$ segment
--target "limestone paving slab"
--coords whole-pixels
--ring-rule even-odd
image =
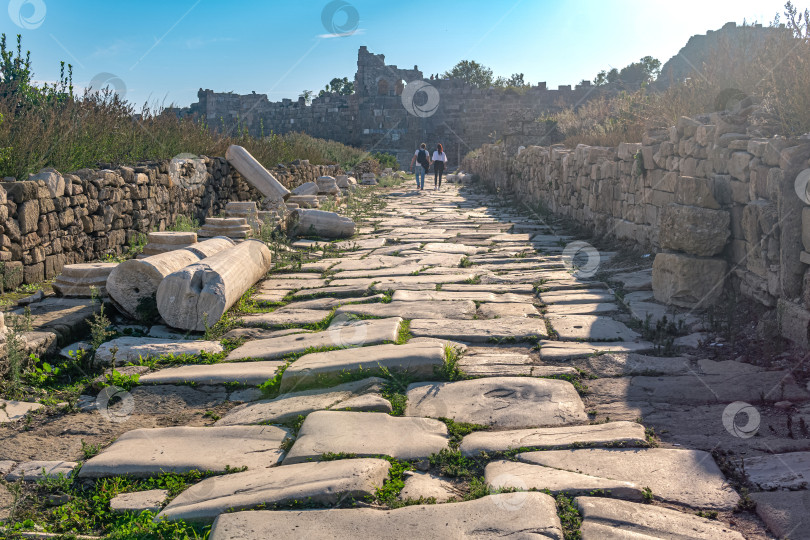
[[[393,410],[392,403],[378,394],[372,394],[370,393],[350,398],[335,405],[330,409],[335,410],[343,410],[363,412],[381,412],[390,414]]]
[[[504,317],[499,319],[479,320],[418,319],[411,320],[410,331],[414,337],[431,337],[456,340],[473,343],[483,343],[506,339],[522,341],[531,341],[546,337],[547,333],[543,320],[538,318],[516,317]]]
[[[749,481],[763,491],[776,490],[788,490],[807,489],[810,484],[810,452],[792,452],[770,455],[746,457],[745,462],[745,473],[748,477]]]
[[[702,374],[692,370],[689,374],[663,377],[651,376],[636,376],[631,378],[601,379],[593,380],[589,386],[595,399],[604,402],[651,402],[696,405],[751,400],[754,395],[760,400],[771,403],[787,400],[796,403],[810,401],[810,393],[805,389],[797,385],[791,374],[785,371],[762,371],[753,376],[749,373],[732,372],[721,374]]]
[[[438,503],[460,499],[462,495],[460,491],[455,485],[443,478],[427,473],[421,473],[414,471],[406,471],[405,476],[404,486],[397,498],[402,501],[426,499],[433,498]]]
[[[344,298],[333,298],[327,297],[308,300],[296,301],[284,307],[292,309],[330,310],[350,303],[369,303],[378,302],[384,298],[383,293],[374,295]]]
[[[204,385],[211,385],[237,383],[248,386],[258,386],[273,378],[278,370],[285,363],[280,361],[259,361],[255,362],[242,362],[190,365],[166,368],[141,376],[138,381],[141,384],[173,384],[194,383]]]
[[[291,307],[289,308],[283,308],[270,312],[244,315],[241,317],[244,325],[248,327],[273,327],[296,326],[314,324],[324,320],[332,312],[328,310],[303,309]]]
[[[293,446],[284,459],[284,465],[320,459],[324,453],[342,453],[355,454],[360,457],[385,455],[404,460],[412,460],[423,459],[446,448],[448,443],[447,428],[443,422],[427,418],[395,417],[384,413],[329,411],[318,411],[310,414],[304,422]]]
[[[329,409],[355,397],[362,396],[368,393],[381,391],[385,380],[379,378],[372,377],[351,382],[325,389],[316,389],[284,394],[272,399],[258,401],[235,407],[215,423],[219,426],[260,424],[261,423],[282,423],[295,419],[299,416],[305,416],[315,411]]]
[[[94,360],[96,364],[112,365],[114,358],[116,367],[128,363],[137,363],[142,359],[171,355],[198,355],[202,352],[217,354],[224,350],[221,344],[215,341],[189,340],[168,340],[156,338],[134,337],[125,336],[103,343],[96,352]]]
[[[590,449],[554,450],[522,453],[517,455],[518,461],[606,479],[631,482],[637,485],[650,488],[657,499],[696,508],[727,510],[734,508],[739,499],[708,452],[697,450],[653,448],[645,449]]]
[[[486,482],[496,489],[541,490],[547,490],[553,494],[564,493],[568,495],[589,494],[596,490],[601,490],[609,493],[613,497],[634,500],[643,500],[643,488],[631,482],[602,478],[574,472],[506,460],[497,460],[486,465],[484,475]]]
[[[463,292],[489,292],[498,294],[503,293],[508,293],[534,295],[534,288],[531,283],[513,284],[481,283],[483,284],[458,284],[442,284],[440,291]]]
[[[631,353],[607,353],[583,358],[582,360],[576,362],[576,366],[598,377],[618,377],[632,375],[684,375],[695,371],[688,358],[682,357],[657,357]]]
[[[492,377],[445,383],[415,383],[408,386],[406,416],[441,418],[451,418],[456,421],[486,425],[498,428],[521,428],[585,423],[587,419],[582,401],[573,386],[567,381],[551,379],[539,379],[524,377]]]
[[[537,308],[531,303],[522,302],[520,303],[484,303],[480,305],[479,310],[480,315],[486,319],[493,319],[507,317],[519,317],[540,316]]]
[[[583,315],[551,315],[546,318],[561,340],[582,341],[634,341],[642,337],[638,333],[632,330],[622,323],[606,316]]]
[[[210,522],[223,513],[255,508],[260,505],[279,505],[296,501],[305,501],[312,504],[332,505],[345,499],[363,499],[374,494],[376,489],[381,488],[388,475],[390,464],[387,460],[365,458],[295,464],[219,476],[206,479],[181,493],[158,515],[157,519],[182,520],[192,522]]]
[[[611,302],[615,302],[616,297],[610,290],[602,289],[583,289],[574,291],[553,291],[543,292],[539,294],[540,300],[545,304],[570,304],[574,303],[587,304]]]
[[[458,361],[458,366],[465,374],[473,376],[536,376],[577,375],[576,369],[565,366],[551,366],[537,365],[529,355],[515,353],[478,353],[472,354],[466,354]]]
[[[284,394],[294,388],[304,388],[308,386],[331,386],[340,381],[345,374],[360,373],[371,375],[381,375],[387,372],[406,374],[419,380],[433,376],[435,370],[442,366],[445,358],[444,347],[436,343],[408,343],[401,345],[388,344],[307,354],[298,359],[285,370],[281,380],[280,391]]]
[[[420,266],[436,266],[438,265],[448,267],[458,267],[465,255],[461,253],[434,253],[430,254],[425,254],[417,259]]]
[[[110,446],[84,464],[78,476],[85,478],[96,478],[112,476],[129,475],[137,477],[150,477],[164,472],[185,473],[193,470],[223,472],[227,467],[236,468],[246,466],[250,469],[270,467],[278,463],[284,454],[281,448],[282,441],[290,435],[289,430],[273,426],[225,426],[221,427],[174,427],[132,430],[123,434]]]
[[[597,343],[591,342],[567,342],[551,340],[542,340],[537,343],[540,348],[540,355],[542,359],[553,360],[564,360],[584,357],[609,352],[623,353],[652,351],[655,347],[654,344],[649,342],[620,342],[620,341]]]
[[[43,404],[18,401],[14,400],[7,400],[0,398],[0,423],[17,421],[22,419],[30,412],[44,408]]]
[[[743,535],[729,528],[725,523],[666,508],[607,498],[579,496],[573,502],[584,518],[580,528],[583,540],[618,540],[655,538],[678,540],[744,540]]]
[[[7,481],[12,482],[20,480],[31,481],[36,481],[47,476],[52,477],[62,475],[66,477],[72,476],[74,470],[78,464],[77,462],[61,461],[30,461],[17,464],[5,477]]]
[[[621,421],[590,425],[494,431],[475,431],[464,437],[460,446],[461,453],[467,456],[476,456],[482,453],[504,452],[512,449],[527,448],[560,449],[582,445],[603,446],[615,443],[619,443],[629,446],[640,445],[646,442],[644,426],[636,422]]]
[[[322,287],[326,286],[326,280],[309,276],[307,278],[293,279],[284,278],[282,274],[281,277],[267,279],[259,283],[258,292],[262,293],[266,291],[281,290],[285,290],[308,289]]]
[[[483,248],[461,244],[431,242],[426,244],[423,248],[425,251],[441,253],[473,255],[482,251],[487,251]]]
[[[774,535],[779,538],[788,538],[798,540],[810,540],[810,491],[804,490],[800,491],[779,491],[751,493],[751,497],[756,503],[756,512]]]
[[[130,513],[139,514],[144,511],[155,513],[159,512],[169,493],[168,490],[158,489],[126,493],[122,493],[114,497],[110,501],[110,509],[115,513]]]
[[[404,276],[417,273],[425,267],[417,264],[404,264],[399,266],[391,268],[354,270],[350,271],[339,271],[334,277],[340,279],[355,278],[390,277],[393,276]]]
[[[507,493],[487,496],[476,500],[450,504],[408,506],[394,510],[382,511],[366,508],[348,509],[238,512],[220,515],[213,524],[210,540],[258,540],[274,537],[284,538],[293,537],[315,540],[353,540],[364,538],[439,540],[483,537],[519,540],[530,538],[562,540],[563,536],[554,499],[544,493]]]
[[[359,296],[369,292],[370,283],[361,283],[361,284],[337,286],[331,285],[326,287],[322,287],[309,289],[304,289],[293,293],[293,300],[328,296],[329,297],[338,297]]]
[[[392,300],[401,302],[430,301],[466,301],[496,303],[531,303],[533,296],[526,294],[518,294],[510,293],[498,294],[490,292],[480,291],[453,291],[445,290],[444,287],[441,291],[432,290],[421,291],[407,290],[398,290],[393,293]]]
[[[546,306],[545,315],[598,315],[618,312],[619,308],[618,305],[614,303],[602,302],[604,303],[595,303],[553,304]]]
[[[377,317],[401,317],[405,319],[430,318],[461,319],[472,319],[476,313],[476,305],[470,300],[446,301],[412,301],[406,302],[393,300],[389,303],[363,304],[357,304],[342,306],[336,310],[336,314],[352,314]]]
[[[230,353],[225,361],[232,361],[246,358],[265,359],[274,359],[283,357],[290,354],[302,352],[309,348],[330,347],[355,347],[396,341],[402,318],[396,317],[387,319],[371,320],[360,320],[339,326],[330,325],[328,329],[323,331],[261,339],[247,342]]]

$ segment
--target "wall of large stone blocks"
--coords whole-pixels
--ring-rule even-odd
[[[64,265],[102,259],[106,256],[124,254],[140,234],[164,230],[172,226],[180,214],[200,221],[223,212],[227,203],[233,201],[261,201],[263,196],[222,158],[203,157],[199,159],[152,162],[139,165],[80,170],[64,175],[52,170],[46,170],[28,180],[0,183],[0,266],[5,289],[15,288],[23,283],[36,283],[56,276]],[[304,161],[291,163],[272,172],[289,189],[325,174],[340,173],[337,166],[312,165]]]
[[[683,118],[672,128],[648,133],[640,143],[624,143],[614,148],[581,145],[575,148],[530,146],[511,153],[502,145],[486,145],[469,155],[461,166],[492,188],[572,219],[599,237],[629,242],[654,251],[653,285],[656,299],[664,303],[701,310],[719,302],[729,288],[773,310],[783,335],[804,346],[809,346],[808,331],[810,327],[810,211],[802,172],[810,167],[810,139],[763,138],[757,126],[750,123],[747,116],[722,112],[691,119]]]

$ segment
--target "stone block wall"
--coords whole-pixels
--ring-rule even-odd
[[[622,143],[616,148],[581,146],[571,149],[558,144],[550,147],[530,146],[511,153],[501,145],[486,145],[467,156],[461,168],[478,175],[489,186],[582,224],[597,236],[615,240],[625,240],[657,252],[652,273],[656,300],[684,307],[701,309],[716,303],[726,286],[735,287],[739,292],[776,311],[785,321],[781,331],[797,343],[807,346],[810,317],[810,205],[800,173],[810,167],[810,139],[764,138],[762,131],[746,114],[715,113],[694,119],[683,118],[670,129],[648,133],[640,143]]]
[[[224,158],[203,157],[199,159],[153,162],[136,165],[94,169],[85,169],[62,175],[52,169],[44,171],[28,180],[0,183],[0,262],[6,290],[24,283],[34,283],[55,277],[64,265],[101,259],[107,255],[121,255],[140,234],[164,230],[172,225],[180,214],[200,220],[222,213],[227,203],[233,201],[262,201],[262,195],[241,177]],[[314,165],[302,160],[272,171],[286,187],[292,188],[325,174],[339,174],[339,167]]]

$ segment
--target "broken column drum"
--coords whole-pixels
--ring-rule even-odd
[[[107,291],[116,307],[124,314],[133,318],[141,318],[137,309],[154,309],[154,297],[163,278],[175,271],[233,246],[235,242],[225,237],[217,237],[191,245],[187,248],[172,251],[140,259],[130,259],[118,265],[110,274],[107,280]]]
[[[53,289],[61,296],[76,297],[90,297],[94,294],[105,297],[107,279],[112,271],[117,267],[117,263],[81,263],[79,264],[65,265],[52,284]]]
[[[291,212],[287,219],[287,230],[289,235],[296,236],[315,235],[327,238],[344,238],[351,237],[355,232],[355,223],[349,218],[341,216],[333,212],[329,212],[320,210],[304,209],[299,208]]]
[[[249,183],[257,189],[267,198],[273,200],[285,200],[291,193],[243,147],[236,145],[231,145],[226,152],[226,159],[245,179]]]
[[[197,234],[193,232],[180,232],[162,231],[160,232],[152,232],[148,233],[148,243],[144,246],[142,258],[159,254],[187,247],[192,244],[197,243]]]
[[[213,326],[232,305],[254,284],[264,276],[271,267],[271,253],[263,242],[255,240],[248,240],[238,245],[220,252],[215,255],[179,270],[169,275],[161,282],[157,292],[157,304],[160,315],[169,326],[180,329],[202,331],[208,326]]]

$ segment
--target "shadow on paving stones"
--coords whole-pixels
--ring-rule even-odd
[[[237,404],[225,401],[227,391],[221,386],[202,386],[195,388],[188,386],[163,385],[151,387],[144,386],[134,388],[131,393],[132,405],[116,399],[109,407],[106,415],[96,411],[49,415],[35,415],[28,426],[23,422],[0,425],[0,460],[78,460],[82,458],[82,441],[87,444],[105,446],[124,433],[139,428],[182,426],[202,426],[213,425],[216,419]]]

